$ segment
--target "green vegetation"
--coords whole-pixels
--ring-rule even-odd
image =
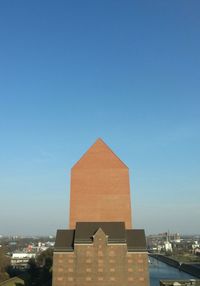
[[[52,270],[53,254],[53,250],[51,249],[47,249],[47,250],[41,253],[36,260],[34,259],[30,259],[29,264],[29,268],[27,277],[25,280],[25,286],[51,286],[52,284]]]
[[[53,251],[52,249],[48,249],[40,254],[37,258],[38,259],[30,259],[29,264],[29,269],[21,275],[17,276],[20,272],[21,271],[17,271],[10,266],[10,260],[9,258],[5,256],[5,251],[4,249],[0,249],[0,286],[23,286],[21,285],[28,286],[51,286],[52,284],[52,269],[53,255]],[[12,277],[14,278],[9,278]]]
[[[10,278],[9,277],[9,276],[7,272],[6,271],[7,268],[10,264],[10,258],[9,258],[5,255],[6,251],[5,248],[1,247],[0,250],[0,282],[4,281]]]
[[[178,261],[178,262],[185,263],[200,263],[200,256],[192,255],[194,254],[184,253],[186,254],[181,254],[171,255],[171,258]]]

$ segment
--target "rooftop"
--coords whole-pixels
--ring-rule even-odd
[[[108,244],[127,244],[128,252],[142,252],[146,251],[146,242],[144,230],[140,229],[126,230],[124,222],[77,222],[75,230],[58,230],[57,233],[54,251],[62,251],[69,252],[74,250],[74,244],[93,244],[93,237],[96,232],[101,228],[108,238]]]

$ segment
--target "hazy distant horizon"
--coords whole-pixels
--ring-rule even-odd
[[[0,239],[2,239],[4,237],[9,237],[26,238],[36,238],[34,239],[41,238],[50,238],[48,239],[56,238],[56,233],[54,234],[23,234],[16,234],[18,233],[10,234],[6,234],[0,233]],[[200,236],[200,233],[179,233],[181,237],[194,236]],[[154,233],[146,233],[145,231],[145,235],[148,236],[155,235],[164,234],[164,231],[160,231],[162,232]],[[169,233],[171,234],[175,234],[179,232],[173,232],[175,233]]]

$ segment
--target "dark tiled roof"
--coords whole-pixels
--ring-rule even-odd
[[[128,249],[128,251],[132,252],[137,251],[146,251],[146,243],[145,234],[143,229],[132,229],[130,230],[126,230],[126,238]]]
[[[75,243],[92,243],[92,239],[94,234],[96,233],[99,228],[101,228],[108,237],[108,243],[124,243],[126,242],[125,231],[125,223],[123,222],[78,222],[76,224],[75,239]]]
[[[100,227],[108,237],[108,243],[127,243],[128,251],[133,252],[137,252],[146,251],[146,242],[144,230],[141,229],[125,230],[125,226],[124,222],[78,222],[76,225],[76,230],[58,230],[57,233],[54,251],[62,251],[69,252],[74,250],[74,244],[89,244],[93,242],[93,236]]]
[[[68,252],[73,251],[74,239],[75,230],[57,230],[56,240],[55,243],[54,250],[57,251],[66,251]]]

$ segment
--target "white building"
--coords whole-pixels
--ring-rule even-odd
[[[27,269],[29,267],[28,263],[31,258],[35,258],[36,254],[35,253],[31,253],[17,252],[18,253],[13,253],[11,259],[11,264],[13,268],[20,269]]]
[[[172,252],[172,245],[169,241],[165,241],[164,243],[164,247],[166,252]]]

